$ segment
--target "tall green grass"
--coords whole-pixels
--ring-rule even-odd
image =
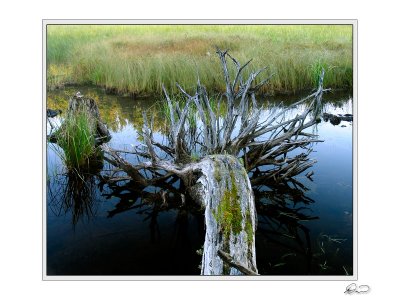
[[[82,109],[75,113],[67,115],[61,127],[56,133],[57,143],[64,150],[60,155],[68,169],[73,170],[81,170],[90,166],[90,161],[96,153],[95,143],[96,125],[96,121],[86,110]]]
[[[249,72],[269,65],[268,73],[275,74],[264,92],[292,92],[314,87],[316,74],[319,64],[326,69],[325,85],[334,88],[348,88],[352,86],[352,25],[346,25],[47,25],[47,78],[49,88],[68,82],[99,85],[115,90],[120,93],[151,93],[160,92],[163,83],[169,91],[177,91],[175,83],[179,82],[185,89],[194,90],[198,74],[202,83],[211,91],[223,91],[224,87],[220,63],[215,52],[215,46],[224,49],[230,49],[230,53],[240,61],[244,62],[253,58]]]

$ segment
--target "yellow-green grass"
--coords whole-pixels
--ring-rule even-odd
[[[170,92],[176,92],[175,82],[179,82],[185,89],[194,90],[198,74],[202,83],[211,91],[224,91],[224,84],[219,60],[215,52],[216,45],[222,49],[229,49],[231,54],[243,63],[253,58],[248,72],[266,66],[270,67],[264,75],[275,74],[264,92],[293,92],[314,87],[317,74],[323,66],[326,70],[325,85],[334,88],[350,88],[352,84],[352,25],[346,25],[47,25],[47,76],[49,88],[68,82],[83,84],[92,84],[106,87],[121,93],[160,93],[163,83]]]
[[[67,168],[71,170],[79,170],[82,168],[87,168],[90,164],[90,160],[96,153],[95,143],[96,125],[96,121],[87,110],[82,109],[73,114],[68,114],[59,130],[56,133],[57,142],[63,151],[60,155]]]

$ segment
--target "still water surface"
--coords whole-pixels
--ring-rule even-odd
[[[120,190],[100,183],[99,176],[111,167],[107,162],[100,166],[97,175],[84,175],[84,182],[67,174],[57,153],[61,150],[55,145],[49,143],[47,149],[47,275],[199,275],[202,255],[197,254],[203,243],[205,230],[202,212],[190,204],[165,206],[147,201],[144,195],[135,193],[127,186]],[[256,245],[257,265],[260,275],[352,275],[353,252],[352,122],[342,122],[336,126],[323,121],[313,129],[324,142],[316,144],[310,157],[319,160],[310,170],[315,171],[311,181],[303,174],[297,176],[296,181],[285,186],[270,186],[255,190],[258,216],[258,227],[256,233]],[[143,125],[142,110],[148,110],[155,118],[155,127],[162,131],[163,117],[153,99],[135,99],[106,95],[102,89],[78,87],[82,94],[97,99],[102,117],[112,132],[111,147],[128,150],[139,143],[138,132]],[[336,114],[352,114],[351,92],[335,92],[324,97],[324,111]],[[48,107],[66,110],[68,97],[76,92],[77,87],[48,93]],[[301,96],[286,96],[264,99],[267,109],[283,101],[286,106]],[[58,117],[51,121],[56,124],[62,120]]]

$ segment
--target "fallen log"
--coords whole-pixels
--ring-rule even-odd
[[[264,185],[268,181],[279,183],[287,181],[311,167],[317,161],[308,159],[314,143],[321,142],[315,135],[305,131],[317,123],[322,101],[324,71],[322,71],[317,91],[275,114],[261,120],[262,109],[256,102],[255,93],[270,77],[255,86],[254,82],[257,76],[265,68],[250,74],[247,80],[243,79],[242,72],[249,62],[242,66],[225,51],[217,49],[217,53],[221,61],[227,90],[223,95],[226,99],[227,110],[224,116],[218,115],[222,97],[218,100],[217,109],[212,109],[207,92],[198,79],[196,93],[190,96],[180,85],[177,85],[187,101],[181,106],[170,99],[165,89],[163,88],[168,107],[169,131],[162,145],[153,139],[152,122],[148,122],[146,114],[143,114],[144,125],[142,132],[143,144],[140,150],[135,149],[130,153],[138,158],[140,162],[134,165],[119,156],[119,152],[105,145],[101,146],[111,164],[127,173],[133,181],[143,187],[167,182],[173,175],[181,180],[183,193],[187,193],[194,202],[204,208],[206,230],[202,258],[201,275],[232,275],[257,274],[255,246],[255,233],[257,222],[253,191],[254,185]],[[286,112],[301,105],[306,107],[302,112],[293,117],[285,118]],[[231,58],[237,70],[233,82],[227,66],[227,58]],[[190,109],[196,111],[197,118],[194,126],[189,122]],[[289,157],[290,152],[303,149],[302,153]],[[252,180],[249,179],[249,173],[253,174]],[[193,160],[194,155],[199,158]]]
[[[228,155],[213,155],[205,158],[199,163],[197,167],[200,171],[201,175],[192,189],[196,190],[197,199],[201,199],[202,203],[205,208],[205,217],[206,231],[203,252],[201,275],[242,275],[246,273],[226,262],[218,255],[219,251],[229,254],[232,260],[254,273],[257,273],[256,261],[255,242],[256,215],[253,191],[246,171],[236,157]]]

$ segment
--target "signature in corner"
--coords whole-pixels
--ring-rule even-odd
[[[368,293],[370,291],[370,287],[367,285],[363,285],[357,286],[357,284],[353,283],[346,287],[345,294],[355,294],[353,293],[361,294]]]

